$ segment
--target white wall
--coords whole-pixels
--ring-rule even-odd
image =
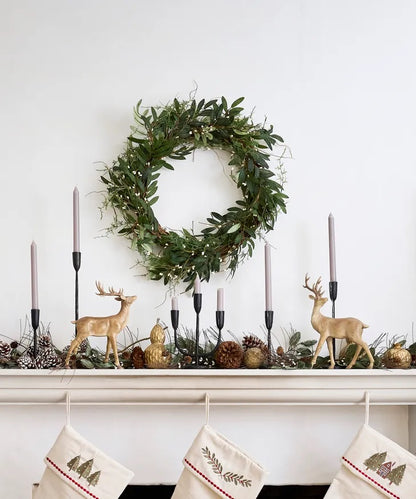
[[[327,216],[330,211],[335,215],[339,290],[337,314],[358,316],[372,326],[365,333],[369,342],[381,333],[410,334],[416,297],[415,234],[416,219],[414,138],[416,133],[414,88],[416,73],[414,64],[416,4],[409,0],[343,0],[176,1],[42,0],[0,0],[0,113],[2,245],[1,333],[18,338],[20,322],[30,310],[30,243],[34,238],[38,245],[41,320],[51,325],[56,344],[64,346],[72,336],[73,296],[71,189],[77,184],[81,194],[82,227],[81,232],[80,314],[98,314],[114,311],[114,304],[94,296],[95,279],[139,295],[129,319],[131,328],[146,337],[157,317],[169,323],[169,300],[165,302],[167,288],[137,275],[136,257],[122,238],[102,237],[110,218],[100,219],[99,162],[111,163],[121,150],[132,123],[132,107],[141,97],[146,105],[163,104],[175,97],[186,98],[197,81],[199,98],[246,96],[246,108],[260,123],[265,115],[292,148],[293,159],[287,161],[289,206],[267,239],[273,246],[273,286],[276,336],[292,323],[307,338],[317,336],[309,324],[310,303],[301,285],[306,271],[328,282]],[[250,409],[240,412],[245,424],[237,428],[233,411],[223,410],[217,426],[255,454],[269,462],[270,455],[258,447],[258,432],[269,435],[276,431],[276,463],[269,463],[270,483],[330,481],[339,456],[362,420],[353,410],[310,410],[310,429],[285,411],[264,410],[254,413]],[[95,411],[83,410],[76,428],[136,469],[137,481],[175,481],[181,457],[199,423],[198,415],[178,409],[142,413],[142,422],[133,411],[101,410],[98,425]],[[6,410],[0,412],[0,430],[3,445],[11,449],[10,467],[0,466],[8,497],[23,497],[23,476],[33,479],[40,474],[41,460],[59,430],[60,416],[49,409]],[[239,336],[249,331],[261,335],[264,305],[263,254],[261,242],[253,258],[240,268],[232,281],[220,274],[203,286],[204,306],[201,319],[203,327],[213,325],[216,286],[226,287],[226,327]],[[205,189],[206,177],[202,172],[188,172],[174,189],[162,178],[165,206],[174,205],[185,226],[212,210],[233,204],[221,184],[228,181],[221,175]],[[153,449],[157,455],[168,448],[177,467],[154,473],[136,463],[137,449],[126,446],[127,433],[137,438],[155,417],[168,433]],[[392,408],[378,414],[377,427],[406,445],[407,410]],[[321,461],[306,473],[298,457],[325,446]],[[181,297],[181,322],[192,326],[190,294]],[[110,424],[112,438],[105,439],[107,421],[114,421],[114,411],[127,425]],[[327,446],[323,434],[333,431],[339,444]],[[182,448],[168,442],[177,427]],[[161,205],[159,215],[163,224],[168,210]],[[278,462],[284,452],[287,474]],[[301,441],[293,448],[291,434]],[[19,482],[21,488],[15,496],[11,493]],[[29,458],[22,469],[22,452]],[[328,431],[328,418],[336,423]],[[214,159],[212,168],[223,168]],[[202,153],[201,162],[212,161]]]

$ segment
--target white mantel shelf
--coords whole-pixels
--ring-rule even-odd
[[[55,404],[64,403],[69,392],[72,405],[118,404],[203,404],[207,393],[212,404],[236,405],[240,404],[271,405],[275,404],[300,405],[315,405],[360,404],[364,403],[365,391],[369,392],[371,404],[384,405],[416,405],[416,370],[243,370],[59,370],[55,371],[33,370],[10,370],[0,370],[0,405],[39,404]]]

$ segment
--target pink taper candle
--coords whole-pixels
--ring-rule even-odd
[[[173,296],[171,302],[171,309],[174,310],[179,310],[178,307],[178,300],[177,296]]]
[[[217,291],[217,311],[224,311],[224,289],[222,288],[218,288]]]
[[[270,246],[267,242],[265,248],[265,299],[266,311],[272,311],[272,294],[271,271],[271,263]]]
[[[38,283],[37,260],[37,244],[33,241],[31,245],[31,291],[32,305],[32,309],[39,309],[38,298]]]
[[[201,292],[201,283],[199,278],[198,275],[195,279],[194,284],[194,293],[196,294],[200,294]]]
[[[336,268],[335,245],[335,239],[334,218],[331,212],[328,217],[328,223],[329,245],[329,253],[330,275],[330,281],[333,282],[337,280],[336,275]]]
[[[73,191],[73,252],[80,252],[80,237],[79,214],[79,192],[76,186]]]

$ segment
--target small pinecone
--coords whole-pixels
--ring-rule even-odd
[[[51,346],[51,339],[49,335],[47,334],[43,334],[45,335],[41,335],[38,340],[38,346],[41,348],[47,348]]]
[[[45,348],[40,350],[36,358],[36,367],[40,369],[45,369],[57,367],[61,364],[61,360],[56,354],[55,350],[51,347],[49,348]]]
[[[8,359],[10,357],[11,349],[10,345],[8,343],[1,341],[0,342],[0,358]]]
[[[78,351],[80,353],[86,353],[86,351],[89,345],[89,342],[87,338],[80,343]]]
[[[137,346],[133,348],[130,358],[135,369],[143,369],[144,367],[144,352],[140,346]]]
[[[223,368],[233,369],[241,367],[242,362],[243,360],[244,352],[241,346],[237,343],[233,341],[226,341],[220,344],[215,354],[215,361],[217,366]]]
[[[35,364],[31,356],[27,354],[23,355],[17,360],[17,363],[21,369],[31,369],[35,368]]]
[[[284,350],[282,346],[279,346],[276,351],[277,355],[279,356],[283,356],[284,354]]]

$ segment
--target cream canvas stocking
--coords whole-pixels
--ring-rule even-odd
[[[33,499],[78,499],[82,498],[95,499],[114,499],[118,498],[132,477],[133,473],[98,449],[92,444],[86,440],[71,427],[67,424],[60,433],[55,443],[45,458],[46,468],[38,487],[33,490]]]
[[[388,497],[392,499],[414,499],[416,495],[416,457],[412,454],[368,425],[368,406],[367,404],[366,421],[350,446],[341,459],[342,465],[326,494],[324,499],[367,499]]]
[[[235,445],[209,426],[205,424],[198,434],[183,460],[184,468],[174,491],[172,499],[214,499],[219,497],[230,499],[252,499],[256,498],[263,486],[266,473],[259,464],[254,461]]]

